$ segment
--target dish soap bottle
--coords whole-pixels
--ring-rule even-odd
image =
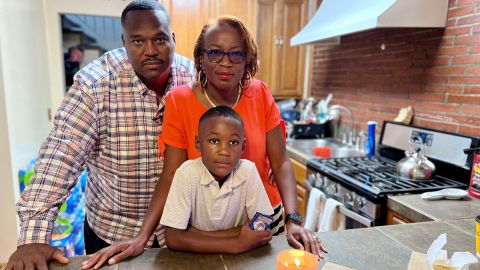
[[[474,156],[472,166],[471,176],[469,189],[468,191],[470,195],[476,198],[480,199],[480,148],[475,148],[477,149],[468,149],[467,148],[468,152],[472,151],[474,152]]]

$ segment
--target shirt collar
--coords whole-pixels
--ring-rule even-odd
[[[225,181],[223,185],[224,186],[230,189],[234,188],[241,185],[241,184],[245,182],[247,177],[244,171],[239,169],[241,165],[242,161],[241,159],[234,170],[233,170]],[[207,186],[213,182],[216,181],[215,179],[210,172],[205,166],[201,160],[201,156],[199,159],[202,165],[202,167],[204,171],[204,177],[201,178],[200,183],[201,184],[205,186]]]

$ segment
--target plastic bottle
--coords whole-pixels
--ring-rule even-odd
[[[54,224],[53,234],[52,235],[51,246],[60,249],[68,257],[75,256],[71,233],[73,228],[68,220],[63,218],[57,218]]]
[[[27,187],[29,185],[31,177],[33,176],[34,172],[34,167],[36,160],[37,159],[33,159],[27,164],[24,177],[24,187]]]
[[[84,231],[85,209],[85,197],[83,193],[80,197],[79,201],[75,210],[75,218],[73,224],[73,239],[72,239],[74,244],[75,254],[76,256],[80,256],[84,255],[85,251],[84,238]]]
[[[375,155],[375,132],[377,123],[374,121],[368,121],[367,126],[368,124],[368,129],[366,145],[366,155],[367,157],[371,157]]]
[[[19,188],[21,194],[24,191],[25,187],[25,178],[26,170],[24,169],[20,169],[18,173],[19,183]]]
[[[480,257],[480,215],[476,217],[476,254],[479,259]]]

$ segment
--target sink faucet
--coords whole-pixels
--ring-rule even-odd
[[[342,110],[348,113],[350,118],[350,126],[348,134],[346,136],[344,132],[342,139],[342,143],[353,145],[353,140],[355,132],[355,126],[354,117],[352,111],[348,108],[342,105],[333,105],[328,108],[328,114],[331,120],[332,119],[337,118],[339,114],[339,111]],[[336,131],[339,130],[337,126]],[[336,133],[335,136],[337,135]],[[348,139],[347,138],[348,135]]]

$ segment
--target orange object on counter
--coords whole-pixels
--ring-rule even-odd
[[[295,269],[312,270],[317,269],[318,261],[316,256],[311,253],[305,251],[299,250],[286,250],[279,253],[277,257],[277,270],[291,270]]]
[[[331,147],[329,146],[315,146],[313,149],[314,156],[318,157],[327,158],[331,158]]]

